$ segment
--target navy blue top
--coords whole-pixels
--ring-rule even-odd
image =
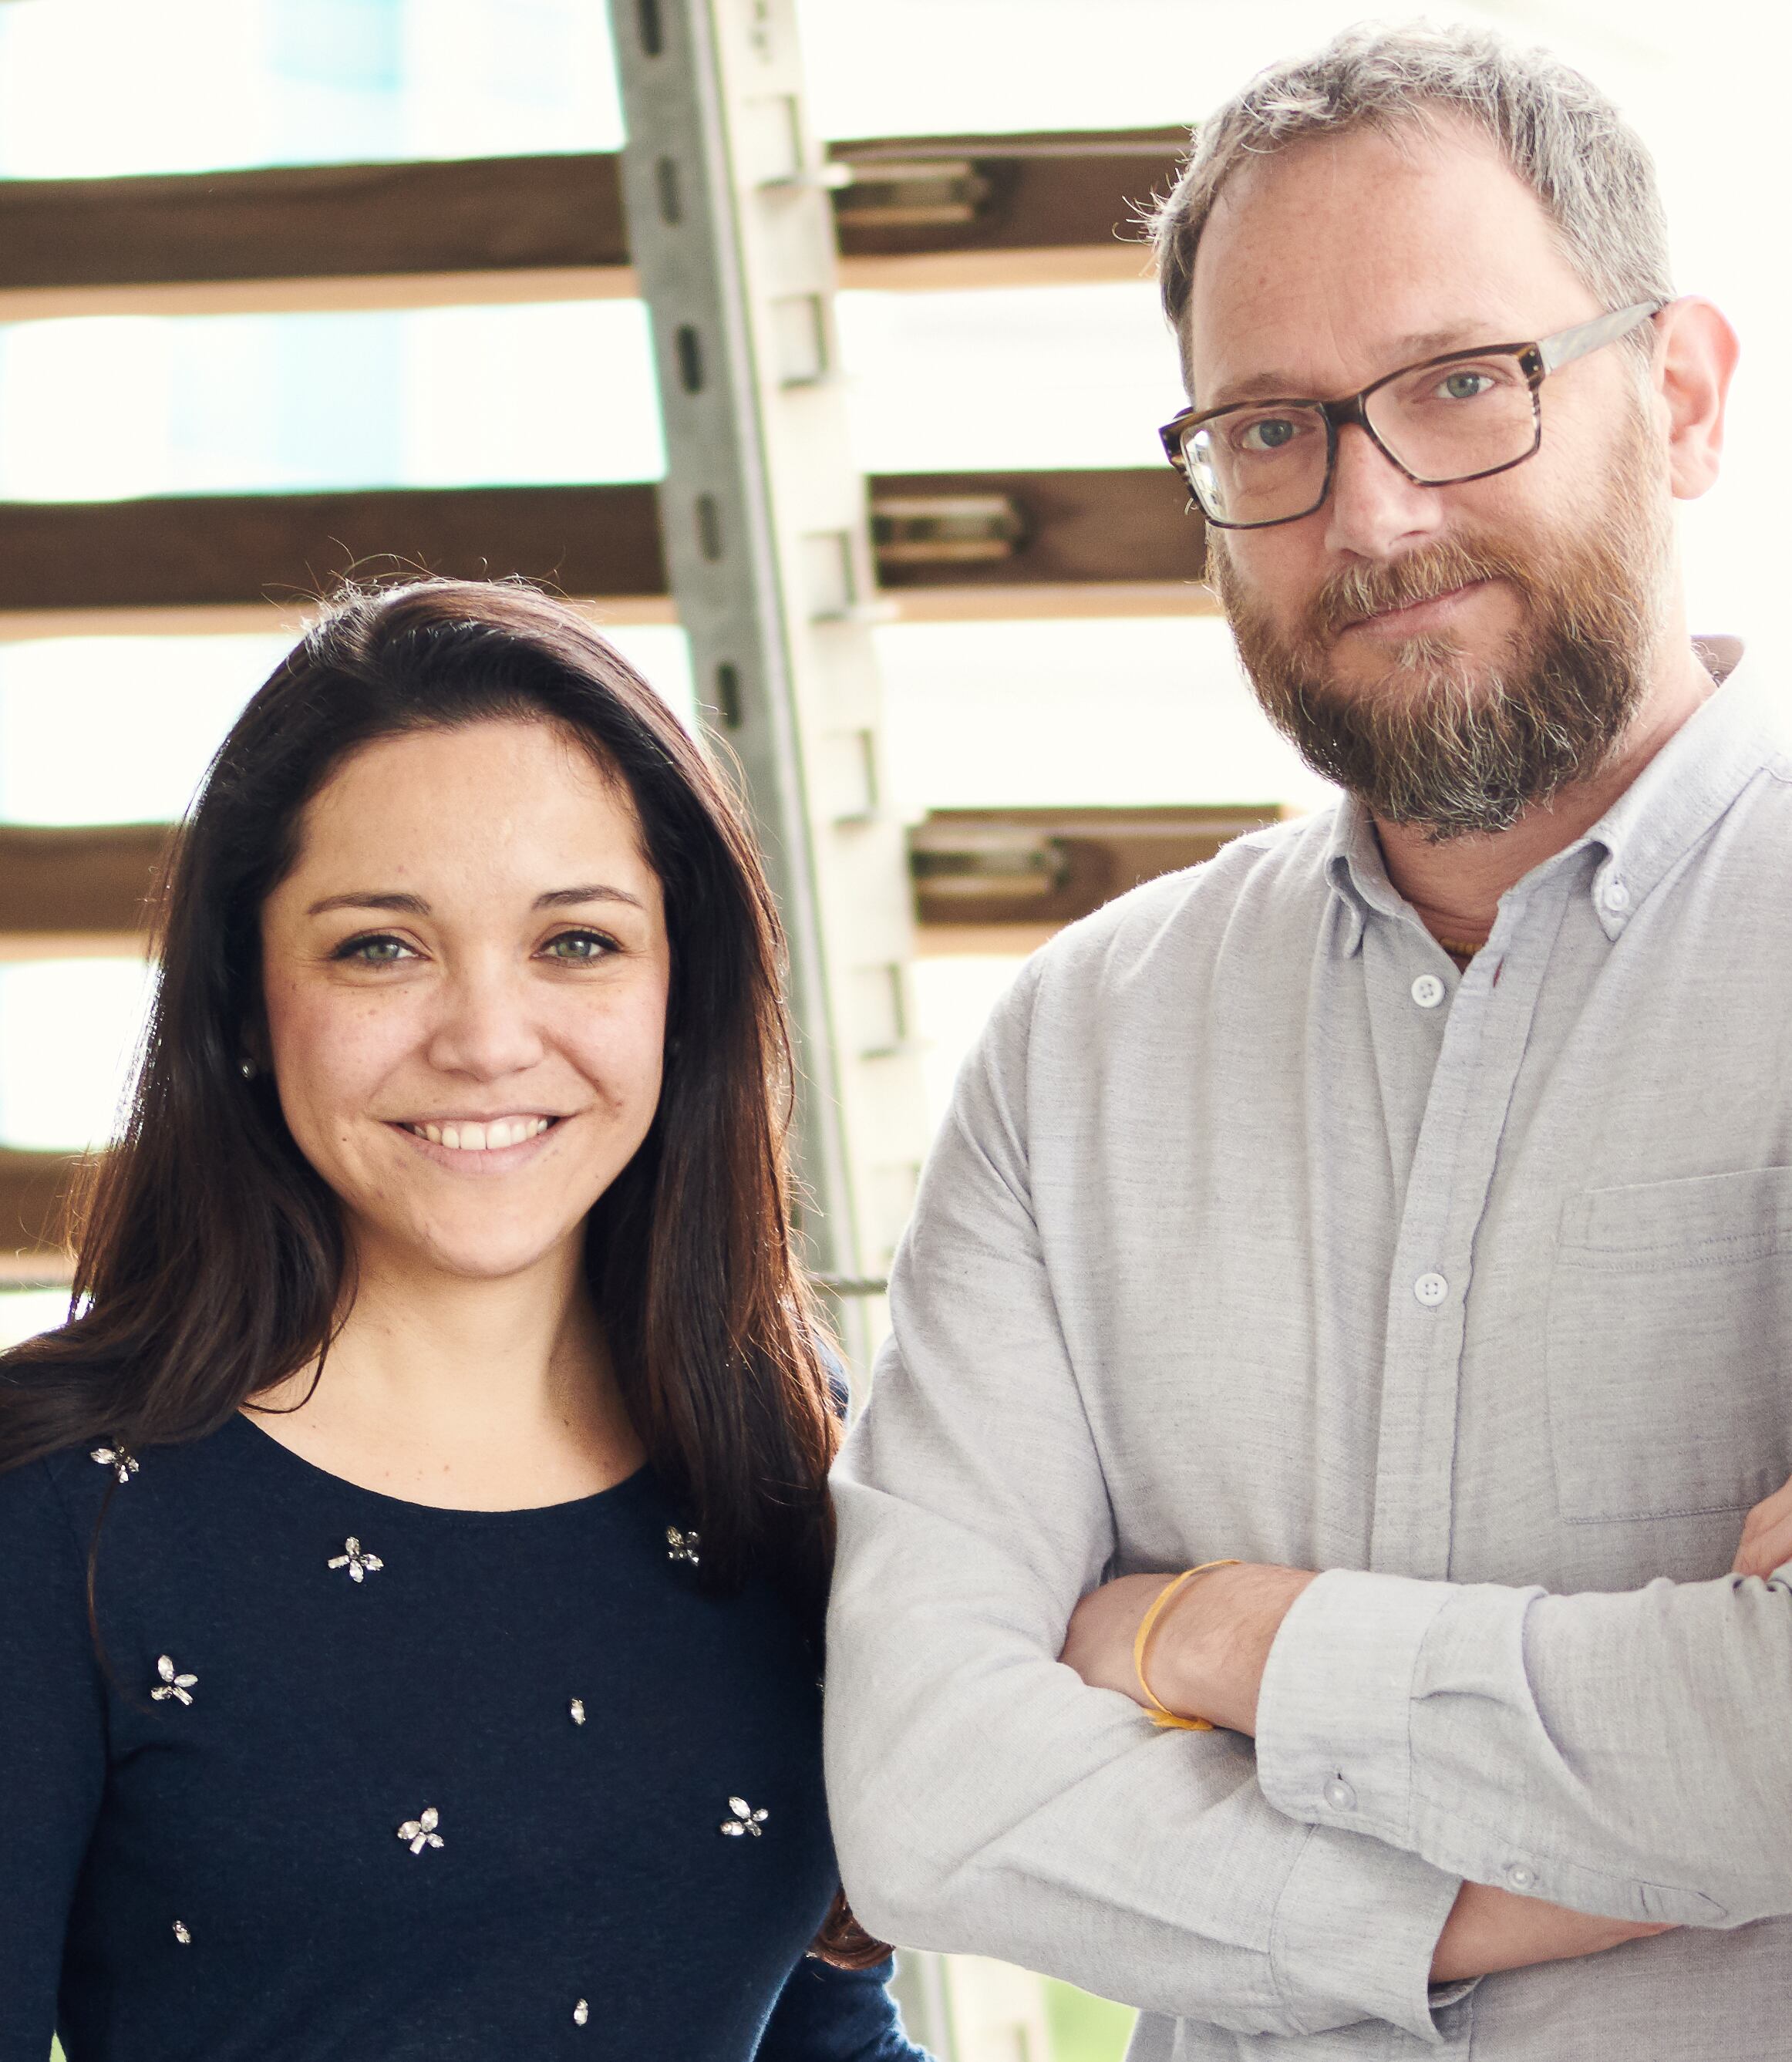
[[[539,1510],[447,1511],[385,1497],[315,1469],[242,1417],[206,1440],[99,1462],[86,1449],[0,1474],[0,2062],[46,2062],[53,2023],[72,2062],[915,2062],[879,1971],[846,1974],[804,1957],[838,1885],[822,1790],[816,1664],[792,1613],[765,1583],[718,1597],[698,1587],[696,1542],[648,1469],[598,1494]],[[109,1490],[97,1562],[98,1655],[86,1616],[87,1551]]]

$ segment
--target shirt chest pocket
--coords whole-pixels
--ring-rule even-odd
[[[1792,1474],[1792,1167],[1783,1166],[1584,1192],[1565,1207],[1547,1312],[1547,1390],[1559,1511],[1566,1522],[1591,1522],[1746,1510]]]

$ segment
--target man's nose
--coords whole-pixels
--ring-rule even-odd
[[[461,1073],[492,1081],[525,1069],[539,1061],[545,1049],[543,1037],[529,1004],[526,983],[503,968],[464,968],[446,987],[427,1053],[431,1064],[442,1072]]]
[[[1441,490],[1411,482],[1358,423],[1346,423],[1339,430],[1331,491],[1327,503],[1326,545],[1331,551],[1355,557],[1383,560],[1436,532],[1441,520]]]

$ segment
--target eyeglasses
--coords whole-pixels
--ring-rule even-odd
[[[1389,373],[1350,397],[1333,401],[1277,399],[1179,413],[1158,432],[1170,463],[1185,475],[1209,523],[1223,528],[1256,528],[1297,520],[1319,508],[1331,488],[1340,429],[1356,423],[1403,475],[1417,484],[1439,485],[1486,477],[1515,467],[1535,453],[1542,440],[1539,388],[1549,373],[1618,339],[1666,305],[1640,303],[1540,339],[1446,354]]]

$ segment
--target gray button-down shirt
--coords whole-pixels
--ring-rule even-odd
[[[1144,2008],[1134,2057],[1392,2057],[1442,2045],[1493,2062],[1767,2062],[1792,2044],[1792,1586],[1726,1576],[1746,1509],[1792,1474],[1792,772],[1763,690],[1738,678],[1707,701],[1596,828],[1505,894],[1489,943],[1461,976],[1388,881],[1371,826],[1353,805],[1237,842],[1207,867],[1148,885],[1073,929],[1029,963],[963,1071],[892,1283],[893,1336],[836,1479],[842,1541],[829,1639],[829,1791],[848,1890],[864,1922],[900,1942],[1005,1957]],[[1228,1555],[1321,1570],[1278,1635],[1261,1693],[1259,1737],[1156,1732],[1131,1702],[1086,1687],[1055,1660],[1073,1603],[1104,1576]],[[1432,1948],[1463,1875],[1588,1910],[1681,1928],[1602,1955],[1430,1989]]]

